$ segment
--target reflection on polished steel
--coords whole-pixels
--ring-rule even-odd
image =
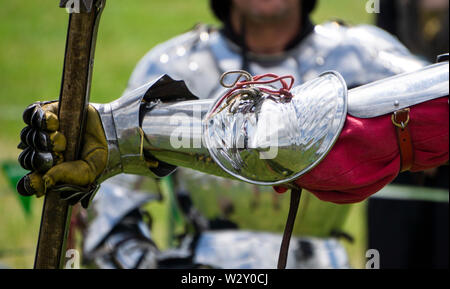
[[[100,177],[98,181],[99,183],[108,178],[123,172],[133,174],[155,176],[149,169],[140,152],[140,144],[141,138],[139,118],[139,112],[142,100],[151,86],[161,79],[161,77],[125,94],[118,99],[110,103],[104,104],[92,104],[98,111],[101,119],[108,145],[108,159],[106,169]]]
[[[439,63],[425,67],[417,71],[402,74],[370,83],[350,90],[348,95],[349,101],[348,113],[353,116],[361,118],[369,118],[382,115],[432,99],[449,95],[449,63],[448,62]]]
[[[250,184],[246,182],[232,180],[228,178],[218,177],[193,170],[183,168],[178,170],[176,176],[178,184],[177,191],[188,192],[196,209],[205,217],[210,220],[225,219],[235,224],[241,229],[245,229],[257,231],[276,232],[282,233],[284,229],[286,220],[286,213],[289,209],[290,199],[289,194],[275,194],[273,188],[269,186],[261,186]],[[295,222],[292,236],[312,236],[329,237],[331,232],[341,230],[342,225],[345,221],[350,209],[350,205],[336,204],[321,201],[305,190],[302,194],[299,211],[301,215]]]
[[[428,66],[415,72],[398,75],[350,90],[347,106],[347,88],[342,76],[334,71],[326,72],[318,77],[292,89],[293,98],[282,98],[264,92],[256,98],[238,98],[232,105],[234,109],[217,109],[212,113],[218,99],[163,102],[157,95],[164,93],[167,100],[168,91],[189,95],[190,91],[165,75],[110,104],[96,106],[101,116],[109,147],[107,170],[100,180],[121,172],[162,177],[173,171],[176,165],[219,176],[229,177],[260,185],[273,185],[286,183],[297,178],[311,169],[321,161],[331,149],[344,125],[348,107],[351,114],[358,117],[374,117],[448,94],[448,62]],[[157,166],[150,169],[141,150],[156,160]]]
[[[276,268],[277,264],[277,256],[281,240],[281,235],[266,232],[262,232],[226,230],[204,232],[199,238],[195,249],[194,262],[211,266],[215,268],[230,269],[267,269]],[[297,238],[293,237],[291,240],[286,268],[291,269],[314,269],[312,268],[343,269],[350,268],[349,261],[344,248],[337,239]]]
[[[205,122],[205,116],[210,114],[210,110],[216,104],[214,100],[187,101],[169,104],[161,103],[145,114],[142,125],[146,138],[144,149],[160,161],[205,172],[219,176],[232,177],[256,184],[270,185],[288,182],[310,169],[322,159],[331,148],[343,126],[346,114],[346,84],[337,72],[327,72],[320,77],[291,90],[294,96],[290,101],[283,101],[266,93],[253,104],[245,100],[241,100],[241,109],[249,108],[247,113],[240,111],[233,113],[224,110]],[[238,154],[232,155],[232,151]]]
[[[143,119],[142,126],[146,139],[144,146],[144,150],[148,152],[157,159],[164,162],[178,166],[191,168],[200,171],[220,176],[230,177],[212,160],[202,140],[202,121],[215,101],[208,98],[208,100],[185,101],[174,103],[160,103],[146,113]]]
[[[258,99],[254,101],[240,100],[239,109],[234,113],[226,108],[205,121],[205,141],[211,155],[218,165],[233,176],[247,182],[263,185],[273,185],[287,182],[296,178],[308,171],[322,160],[331,148],[338,136],[345,122],[347,103],[347,92],[345,82],[337,72],[326,72],[319,77],[294,88],[292,92],[293,97],[287,100],[265,93]]]

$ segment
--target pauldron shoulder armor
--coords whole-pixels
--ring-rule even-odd
[[[211,35],[215,30],[209,26],[205,25],[197,25],[194,29],[158,45],[152,49],[139,61],[130,78],[127,90],[128,92],[135,89],[143,84],[160,76],[166,74],[172,78],[178,80],[183,80],[191,91],[199,98],[206,98],[211,89],[207,85],[216,85],[210,78],[215,71],[215,64],[209,52],[209,42]],[[209,81],[198,81],[206,77]],[[217,78],[221,75],[216,75]]]
[[[381,29],[370,25],[344,26],[334,22],[330,22],[319,25],[316,25],[314,31],[300,46],[299,59],[303,66],[303,76],[307,80],[317,76],[319,72],[330,70],[337,70],[345,79],[349,88],[351,88],[393,75],[405,72],[418,70],[428,63],[416,57],[415,57],[393,36]]]

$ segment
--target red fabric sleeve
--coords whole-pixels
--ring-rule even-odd
[[[342,132],[334,146],[325,159],[309,172],[295,181],[301,187],[306,189],[316,195],[319,199],[336,203],[350,203],[362,201],[388,184],[398,175],[400,168],[400,156],[395,129],[390,114],[374,118],[366,119],[357,118],[348,115]],[[449,110],[448,97],[437,98],[411,107],[409,125],[414,151],[414,164],[410,170],[414,172],[436,167],[449,161]],[[275,187],[276,192],[282,192],[286,189]]]

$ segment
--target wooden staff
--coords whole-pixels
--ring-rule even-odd
[[[65,161],[73,161],[78,159],[81,141],[83,133],[87,107],[89,102],[90,88],[95,47],[98,25],[101,13],[105,4],[105,0],[61,0],[60,7],[67,9],[70,13],[67,37],[63,72],[59,102],[59,109],[60,131],[67,137],[67,148],[64,154]],[[62,268],[65,257],[65,250],[71,212],[71,208],[66,201],[61,200],[59,193],[49,191],[45,196],[34,268],[39,269],[53,269]]]

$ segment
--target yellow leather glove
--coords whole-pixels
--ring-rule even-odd
[[[65,193],[64,198],[70,199],[74,194],[75,203],[87,193],[92,192],[90,187],[106,167],[108,154],[106,138],[99,115],[94,107],[89,106],[87,116],[85,132],[83,136],[80,160],[68,162],[64,162],[63,155],[66,145],[66,139],[62,133],[58,131],[59,127],[59,121],[57,116],[58,108],[58,102],[47,102],[45,103],[35,103],[26,108],[23,115],[24,122],[28,125],[21,132],[21,142],[18,147],[24,150],[19,156],[19,161],[22,167],[32,172],[23,177],[17,185],[17,189],[20,194],[27,196],[35,195],[39,197],[44,195],[48,189],[65,188],[60,191]]]

